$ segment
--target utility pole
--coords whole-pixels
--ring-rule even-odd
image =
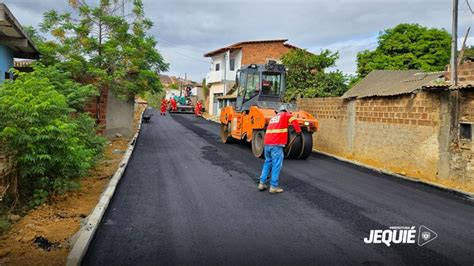
[[[458,85],[457,82],[457,61],[458,63],[457,56],[457,42],[458,20],[458,0],[453,0],[453,8],[452,25],[452,29],[451,56],[451,60],[450,64],[451,70],[451,77],[452,87],[456,87]]]

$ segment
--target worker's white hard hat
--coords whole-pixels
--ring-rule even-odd
[[[282,106],[281,104],[278,110],[278,112],[287,112],[287,108],[286,105],[283,104]]]

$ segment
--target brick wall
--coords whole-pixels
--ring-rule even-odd
[[[393,97],[359,99],[355,101],[356,109],[356,125],[353,151],[352,155],[360,161],[401,174],[434,181],[438,178],[439,144],[438,140],[440,120],[440,98],[435,94],[423,92],[415,94]]]
[[[347,129],[348,125],[347,120],[347,106],[343,100],[339,98],[316,98],[312,99],[300,99],[298,102],[298,107],[314,115],[319,120],[320,131],[314,135],[314,147],[317,149],[328,153],[341,155],[349,153],[347,137]]]
[[[271,42],[269,43],[254,43],[246,44],[242,46],[242,65],[253,64],[265,64],[270,59],[279,60],[281,57],[283,55],[292,49],[286,46],[285,46],[283,42]]]
[[[458,79],[459,83],[470,83],[474,82],[474,61],[466,60],[461,63],[458,68]],[[446,66],[445,76],[445,80],[448,81],[450,80],[451,71],[449,65]]]
[[[439,112],[436,111],[439,107],[439,100],[436,94],[422,93],[417,94],[389,97],[379,97],[358,99],[356,102],[356,121],[372,123],[398,124],[403,125],[436,126],[439,121]]]
[[[438,141],[440,120],[440,101],[439,96],[433,93],[422,93],[391,97],[377,97],[352,100],[344,100],[337,98],[299,99],[298,104],[300,109],[310,112],[319,120],[321,130],[314,135],[314,147],[318,150],[405,175],[435,181],[437,177],[439,156],[439,145]]]
[[[101,126],[101,128],[105,129],[106,123],[107,107],[108,89],[103,89],[103,91],[100,97],[99,104],[97,104],[97,99],[96,97],[92,98],[86,106],[85,111],[89,112],[94,119],[96,119],[97,123]],[[99,116],[97,120],[97,115],[99,112]]]

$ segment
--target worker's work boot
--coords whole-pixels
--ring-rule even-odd
[[[283,189],[279,187],[275,187],[271,186],[269,192],[274,194],[277,193],[282,193],[284,190]]]
[[[263,191],[267,189],[267,185],[262,183],[259,183],[258,188],[260,191]]]

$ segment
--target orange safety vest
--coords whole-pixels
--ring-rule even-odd
[[[264,142],[265,145],[286,145],[288,140],[288,128],[290,122],[292,124],[296,132],[301,132],[301,129],[298,123],[296,118],[292,116],[290,112],[281,112],[274,117],[270,120],[266,130]]]

